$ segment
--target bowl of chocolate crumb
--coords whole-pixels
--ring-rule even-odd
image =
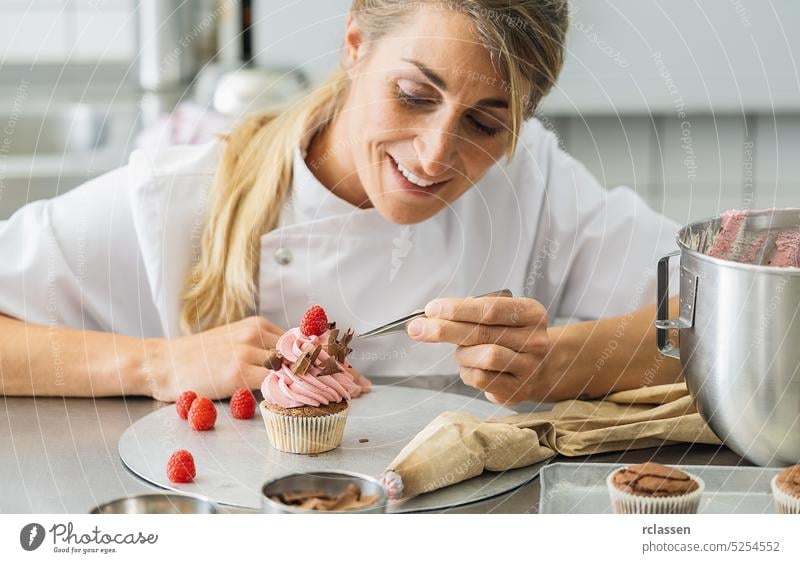
[[[267,482],[262,487],[261,504],[263,513],[279,514],[294,513],[386,513],[387,493],[382,484],[375,478],[358,473],[335,470],[324,470],[315,472],[290,474]]]
[[[619,514],[688,514],[697,513],[705,485],[701,478],[676,468],[669,467],[653,462],[646,462],[620,468],[610,473],[606,480],[613,512]]]

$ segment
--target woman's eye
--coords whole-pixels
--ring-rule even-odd
[[[480,121],[473,116],[469,116],[468,118],[476,129],[483,134],[489,136],[493,136],[499,133],[501,129],[496,127],[492,127],[485,124]]]
[[[423,106],[430,105],[436,101],[434,99],[416,95],[410,93],[405,91],[401,87],[397,86],[396,89],[396,94],[399,99],[404,103],[408,105],[415,106]]]

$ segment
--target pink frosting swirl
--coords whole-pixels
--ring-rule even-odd
[[[329,375],[322,375],[321,364],[329,358],[324,346],[328,340],[329,330],[319,336],[314,335],[306,336],[297,328],[292,328],[279,338],[277,348],[285,361],[279,370],[270,370],[261,386],[262,394],[267,402],[287,408],[326,405],[357,397],[370,389],[371,383],[345,360],[344,364],[337,362],[341,372]],[[291,367],[303,352],[319,344],[323,345],[316,362],[301,377],[291,371]]]

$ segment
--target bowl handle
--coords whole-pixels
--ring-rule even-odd
[[[664,356],[680,359],[679,345],[675,345],[668,338],[668,329],[681,329],[692,328],[694,317],[694,307],[696,302],[697,284],[697,276],[681,270],[681,276],[686,275],[690,278],[687,285],[690,295],[680,295],[680,317],[675,320],[669,320],[669,262],[671,258],[679,255],[681,251],[677,250],[661,257],[658,262],[657,273],[657,319],[655,323],[657,344],[659,350]]]

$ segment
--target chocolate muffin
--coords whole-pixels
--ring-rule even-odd
[[[784,514],[800,514],[800,465],[794,465],[785,468],[772,479],[771,485],[777,512]]]
[[[331,403],[327,405],[313,406],[309,405],[305,405],[301,407],[283,407],[278,405],[266,403],[264,406],[272,412],[288,416],[303,417],[309,417],[324,416],[341,412],[347,409],[349,405],[348,400],[336,403]]]
[[[671,468],[654,462],[648,462],[621,468],[611,473],[606,479],[612,503],[612,508],[615,513],[696,513],[704,486],[702,479],[675,468]]]

